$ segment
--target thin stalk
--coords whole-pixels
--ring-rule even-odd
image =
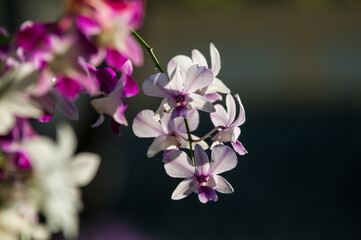
[[[217,126],[219,127],[216,127],[206,134],[201,138],[197,139],[198,140],[193,140],[194,143],[199,142],[204,140],[212,134],[219,129],[223,129],[226,127],[221,126]]]
[[[155,55],[153,51],[153,48],[148,45],[144,40],[144,39],[141,38],[138,33],[133,30],[132,29],[132,33],[133,35],[142,46],[147,50],[151,57],[156,67],[159,71],[163,73],[165,72],[160,65],[160,64]]]
[[[192,146],[193,140],[191,136],[191,134],[187,119],[185,117],[184,120],[188,136],[188,139],[190,147],[190,156],[193,164],[195,167],[195,163],[194,159]]]

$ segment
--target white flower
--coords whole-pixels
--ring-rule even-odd
[[[66,238],[76,238],[78,231],[78,213],[82,207],[82,203],[80,197],[80,190],[77,188],[87,185],[93,178],[99,166],[100,160],[98,155],[91,153],[82,153],[72,156],[76,148],[76,138],[70,126],[66,125],[62,125],[57,130],[58,144],[54,143],[50,138],[42,137],[24,141],[19,148],[28,156],[31,161],[34,173],[34,178],[29,181],[29,195],[37,206],[44,214],[50,229],[54,232],[62,230]]]

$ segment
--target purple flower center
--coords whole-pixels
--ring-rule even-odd
[[[183,95],[178,95],[179,96],[175,96],[177,97],[175,98],[177,103],[178,103],[179,106],[184,106],[185,104],[185,96]]]
[[[198,183],[201,184],[207,182],[208,176],[200,175],[201,176],[197,176],[197,178],[196,178]]]

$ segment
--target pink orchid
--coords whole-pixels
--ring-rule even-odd
[[[212,139],[214,145],[225,142],[231,142],[234,149],[238,154],[243,155],[247,153],[246,149],[243,146],[241,142],[237,140],[241,132],[239,126],[245,122],[245,112],[242,104],[238,94],[235,97],[239,105],[239,113],[237,118],[235,121],[236,111],[236,105],[234,100],[230,94],[227,94],[226,99],[227,112],[223,106],[219,104],[215,105],[216,111],[210,114],[211,120],[215,127],[221,127],[221,129]]]
[[[187,117],[188,111],[195,108],[207,112],[214,112],[215,110],[212,104],[196,92],[198,90],[208,86],[212,83],[214,77],[211,70],[206,67],[201,67],[197,65],[192,65],[187,69],[185,73],[181,71],[181,67],[176,67],[174,71],[168,73],[170,77],[170,81],[165,73],[161,73],[155,74],[146,79],[141,87],[145,95],[151,96],[162,97],[166,99],[162,103],[163,107],[165,105],[169,106],[168,112],[172,111],[171,119],[178,117]]]
[[[150,158],[154,156],[159,152],[163,150],[168,150],[182,148],[189,148],[189,142],[186,141],[187,137],[187,133],[185,125],[183,119],[180,118],[170,119],[170,113],[165,113],[163,117],[160,122],[153,119],[154,113],[152,110],[143,110],[136,116],[133,122],[133,130],[134,134],[138,137],[145,138],[155,138],[148,150],[147,155]],[[199,115],[197,110],[191,110],[188,115],[188,122],[190,126],[190,130],[191,132],[197,129],[199,122]],[[199,142],[204,149],[208,148],[208,145],[203,141]],[[192,139],[196,140],[199,137],[192,135]]]
[[[98,121],[93,125],[94,127],[98,126],[103,122],[104,118],[103,114],[106,114],[112,116],[112,121],[111,125],[112,129],[116,134],[120,135],[119,128],[120,124],[127,126],[128,123],[124,115],[127,106],[124,100],[124,98],[132,97],[138,93],[139,89],[137,84],[131,76],[133,69],[130,59],[122,66],[123,72],[121,78],[118,80],[115,72],[110,68],[105,68],[96,70],[96,75],[100,88],[105,96],[103,97],[92,100],[91,103],[94,108],[100,115]]]
[[[214,76],[213,82],[208,86],[198,90],[197,93],[203,96],[209,101],[213,103],[218,100],[222,100],[222,96],[218,93],[230,94],[230,89],[220,80],[217,77],[221,67],[221,62],[220,55],[217,49],[212,42],[210,44],[211,69]],[[201,52],[196,49],[192,50],[192,58],[184,55],[178,55],[171,59],[167,67],[167,72],[173,72],[177,65],[181,68],[182,72],[186,72],[189,67],[195,64],[202,66],[208,67],[207,61]]]
[[[210,163],[206,152],[197,144],[194,151],[195,167],[192,163],[191,160],[185,152],[179,150],[169,153],[166,158],[164,166],[166,173],[170,176],[176,178],[186,178],[176,188],[173,193],[171,198],[174,200],[178,200],[183,198],[193,192],[198,193],[199,200],[203,203],[210,201],[217,201],[218,197],[215,190],[222,193],[232,193],[234,190],[227,180],[217,174],[233,169],[237,164],[237,158],[235,152],[228,147],[229,146],[219,145],[213,148],[211,155],[211,161]]]

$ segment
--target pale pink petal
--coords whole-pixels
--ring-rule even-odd
[[[176,137],[175,136],[167,135],[160,135],[155,138],[153,142],[148,149],[147,153],[147,157],[150,158],[154,156],[159,152],[164,150],[168,150],[178,148],[180,144]]]
[[[141,66],[143,63],[143,52],[141,47],[139,44],[132,35],[128,35],[125,40],[125,45],[126,45],[124,49],[122,49],[122,53],[128,58],[130,59],[135,66]]]
[[[216,186],[214,187],[214,191],[215,190],[222,193],[226,194],[233,193],[234,191],[233,187],[230,184],[226,179],[221,176],[217,175],[213,175],[213,179],[214,178],[216,182]]]
[[[120,104],[122,105],[117,106],[115,113],[112,115],[114,120],[118,123],[124,125],[124,126],[128,126],[128,123],[125,117],[124,113],[127,107],[128,106],[124,104]]]
[[[204,56],[196,49],[195,48],[192,52],[192,56],[193,64],[198,64],[200,66],[204,66],[208,68],[208,65],[206,60]]]
[[[160,105],[156,111],[153,118],[154,118],[154,120],[158,121],[164,117],[162,116],[170,110],[170,107],[168,103],[168,99],[166,98],[164,99],[163,99]]]
[[[127,75],[132,75],[133,71],[133,66],[131,61],[129,60],[127,60],[121,68],[121,71]]]
[[[206,153],[203,149],[199,144],[196,144],[194,150],[194,156],[196,167],[197,173],[200,175],[206,175],[208,174],[209,166],[209,159]]]
[[[171,76],[170,78],[171,78],[169,83],[167,87],[168,88],[173,92],[173,96],[175,96],[181,94],[182,91],[184,86],[184,78],[181,73],[181,71],[179,66],[178,64],[175,70]]]
[[[209,93],[211,94],[207,94],[203,96],[206,100],[212,103],[216,102],[217,101],[221,101],[222,99],[222,95],[221,95],[218,93]]]
[[[212,42],[210,45],[210,49],[211,63],[212,67],[211,68],[214,75],[215,76],[217,76],[220,70],[221,66],[220,54]]]
[[[191,160],[185,152],[178,150],[167,155],[164,166],[166,173],[170,176],[176,178],[184,178],[193,177],[193,176],[195,172],[195,168],[192,163]]]
[[[172,194],[171,199],[175,200],[179,200],[184,198],[193,192],[194,192],[197,187],[195,180],[196,179],[190,178],[186,178],[188,179],[183,180],[176,188]]]
[[[190,93],[194,92],[199,89],[209,86],[212,82],[214,78],[211,70],[205,67],[201,67],[197,65],[193,65],[187,69],[184,86],[183,93]]]
[[[212,83],[208,86],[204,92],[206,94],[213,93],[217,92],[227,94],[231,92],[230,90],[222,81],[215,77]]]
[[[228,120],[228,115],[226,111],[222,105],[218,104],[217,104],[213,107],[215,107],[216,111],[212,113],[210,113],[210,116],[211,120],[215,127],[222,126],[227,126]]]
[[[233,141],[235,142],[238,138],[241,132],[240,128],[238,127],[228,127],[224,129],[223,129],[216,134],[212,139],[212,141],[226,142]]]
[[[168,123],[168,126],[169,132],[173,132],[176,131],[180,133],[185,133],[187,132],[183,118],[176,118],[174,119]],[[187,117],[189,128],[191,132],[196,130],[198,128],[199,122],[199,115],[198,110],[194,109],[190,111],[189,110]]]
[[[237,119],[233,122],[232,126],[238,126],[242,125],[245,121],[246,119],[245,115],[245,111],[238,94],[236,94],[235,97],[236,99],[239,104],[239,113]]]
[[[223,145],[218,145],[213,148],[211,155],[211,160],[209,172],[209,175],[213,175],[228,171],[234,168],[237,164],[237,157],[235,153],[232,149],[227,146]]]
[[[171,114],[170,119],[173,120],[176,118],[180,117],[185,118],[187,118],[188,112],[189,112],[187,107],[185,106],[179,106],[173,109]]]
[[[142,89],[145,95],[152,96],[167,98],[173,98],[171,91],[168,89],[164,87],[168,85],[168,83],[169,83],[167,75],[164,73],[160,73],[152,75],[145,80],[142,85]]]
[[[185,74],[188,68],[193,65],[192,59],[187,56],[183,55],[178,55],[176,56],[170,60],[167,66],[167,71],[169,76],[171,76],[177,65],[178,65],[181,70],[183,74]]]
[[[226,104],[227,108],[228,118],[227,126],[230,126],[234,120],[236,115],[236,106],[235,102],[233,98],[230,94],[227,94],[226,99]]]
[[[249,152],[244,148],[244,147],[241,142],[237,140],[236,142],[231,141],[231,145],[232,143],[233,148],[235,151],[236,152],[240,155],[245,155],[247,153]]]
[[[135,135],[138,137],[146,138],[151,137],[156,137],[160,135],[165,133],[162,128],[159,122],[154,120],[153,118],[154,114],[154,112],[150,110],[144,110],[139,113],[138,113],[133,122],[132,128]]]
[[[218,201],[218,197],[215,191],[211,188],[203,186],[202,185],[199,189],[198,197],[201,203],[207,203],[209,201]]]
[[[192,107],[206,112],[215,112],[216,110],[212,103],[211,103],[204,98],[203,96],[196,94],[189,94],[189,98],[192,100],[189,103]]]

